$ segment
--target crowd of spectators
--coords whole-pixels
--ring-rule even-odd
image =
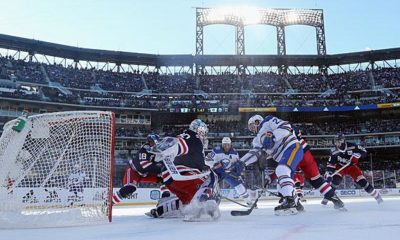
[[[10,56],[6,57],[0,57],[0,79],[5,79],[16,80],[35,83],[43,84],[47,83],[44,77],[43,78],[43,73],[41,68],[41,64],[36,62],[29,62],[22,60],[15,60],[13,57]]]
[[[319,123],[310,123],[294,124],[298,127],[306,134],[311,135],[334,135],[340,132],[346,134],[355,134],[372,133],[387,132],[388,130],[391,132],[396,131],[400,131],[399,119],[384,120],[378,119],[372,119],[364,122],[354,123],[329,122]]]
[[[126,128],[128,127],[122,127],[116,128],[116,136],[119,137],[145,137],[153,131],[150,128],[141,126],[135,126],[133,127]]]
[[[228,73],[213,75],[206,74],[197,76],[188,73],[172,74],[167,75],[156,72],[142,73],[136,70],[132,72],[120,72],[90,68],[76,68],[72,66],[65,67],[61,65],[32,62],[21,60],[16,60],[11,57],[0,57],[0,78],[43,84],[47,84],[46,78],[53,82],[57,82],[71,90],[71,96],[43,89],[44,95],[43,100],[48,98],[52,101],[91,105],[154,108],[193,108],[228,107],[235,108],[239,107],[302,106],[335,106],[371,104],[400,101],[400,68],[379,68],[372,70],[359,70],[327,75],[315,74],[277,74],[272,72],[247,75],[239,75]],[[150,90],[155,94],[134,94],[143,90]],[[382,88],[393,88],[389,91],[383,91]],[[168,96],[172,93],[182,94]],[[376,86],[382,90],[377,90]]]
[[[400,87],[399,81],[400,77],[400,69],[398,68],[377,68],[377,69],[373,71],[374,78],[375,82],[376,85],[380,85],[386,88]]]
[[[387,159],[381,159],[378,161],[372,161],[372,166],[371,165],[371,162],[365,161],[360,162],[359,164],[362,169],[371,169],[371,167],[372,167],[373,170],[384,170],[389,169],[396,170],[400,169],[400,161],[396,161],[392,159],[391,160]]]
[[[341,133],[348,135],[359,134],[376,133],[393,132],[400,131],[400,124],[399,126],[400,119],[388,119],[384,120],[372,119],[368,121],[355,123],[354,122],[346,123],[341,122],[307,123],[296,123],[293,125],[302,130],[303,135],[334,135]],[[233,137],[250,135],[247,124],[239,121],[204,121],[208,124],[209,130],[209,137],[214,137],[229,136]],[[117,129],[117,136],[130,137],[146,136],[148,134],[154,132],[158,133],[163,136],[174,136],[189,126],[164,125],[161,129],[153,129],[145,127],[121,128]]]

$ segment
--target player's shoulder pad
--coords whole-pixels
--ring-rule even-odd
[[[346,142],[348,148],[349,147],[354,147],[358,145],[352,142]]]
[[[235,155],[239,153],[232,147],[231,148],[229,153],[231,154],[235,154]]]
[[[355,149],[356,149],[366,152],[367,150],[362,146],[354,143],[353,145]]]
[[[296,126],[289,122],[288,122],[291,126],[291,127],[294,132],[296,136],[300,133],[301,130]]]
[[[146,143],[147,144],[142,145],[142,149],[141,147],[140,152],[142,152],[146,151],[147,152],[151,150],[151,149],[150,145]]]
[[[330,150],[331,155],[335,155],[339,154],[339,151],[336,147],[332,147]]]

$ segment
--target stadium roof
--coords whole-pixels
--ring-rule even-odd
[[[379,61],[395,59],[400,59],[400,48],[396,48],[339,54],[321,56],[315,55],[287,55],[283,56],[273,55],[199,55],[194,56],[189,54],[177,55],[162,55],[138,53],[94,49],[75,47],[59,44],[13,36],[0,34],[0,48],[9,49],[27,52],[31,54],[38,54],[76,60],[77,61],[110,62],[118,64],[146,65],[151,66],[192,66],[196,64],[207,66],[236,66],[240,65],[251,66],[279,66],[283,65],[290,66],[327,66],[367,62]]]

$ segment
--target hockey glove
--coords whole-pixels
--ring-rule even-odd
[[[226,176],[225,170],[221,164],[219,163],[215,165],[213,169],[213,170],[219,177],[220,178],[222,179],[223,178]]]
[[[244,171],[245,167],[245,164],[241,161],[236,161],[236,162],[232,164],[232,166],[230,170],[231,174],[229,175],[237,177],[241,176],[243,171]]]
[[[324,179],[325,177],[326,182],[331,183],[333,179],[333,177],[330,172],[326,171],[328,172],[325,172]]]
[[[274,145],[274,136],[272,132],[268,132],[263,135],[264,140],[263,138],[262,142],[263,146],[265,149],[272,149]]]

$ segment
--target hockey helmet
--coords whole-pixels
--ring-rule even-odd
[[[230,150],[232,141],[231,140],[229,137],[224,137],[222,140],[222,147],[224,150],[224,151],[228,152]]]
[[[147,142],[152,146],[156,145],[158,143],[160,139],[159,135],[155,134],[149,134],[147,137]]]
[[[251,132],[256,133],[258,132],[258,127],[263,120],[263,117],[260,115],[255,115],[250,118],[249,117],[248,124],[248,128]]]
[[[346,141],[345,137],[343,133],[338,133],[334,138],[335,145],[340,152],[341,150],[343,153],[346,149]]]

